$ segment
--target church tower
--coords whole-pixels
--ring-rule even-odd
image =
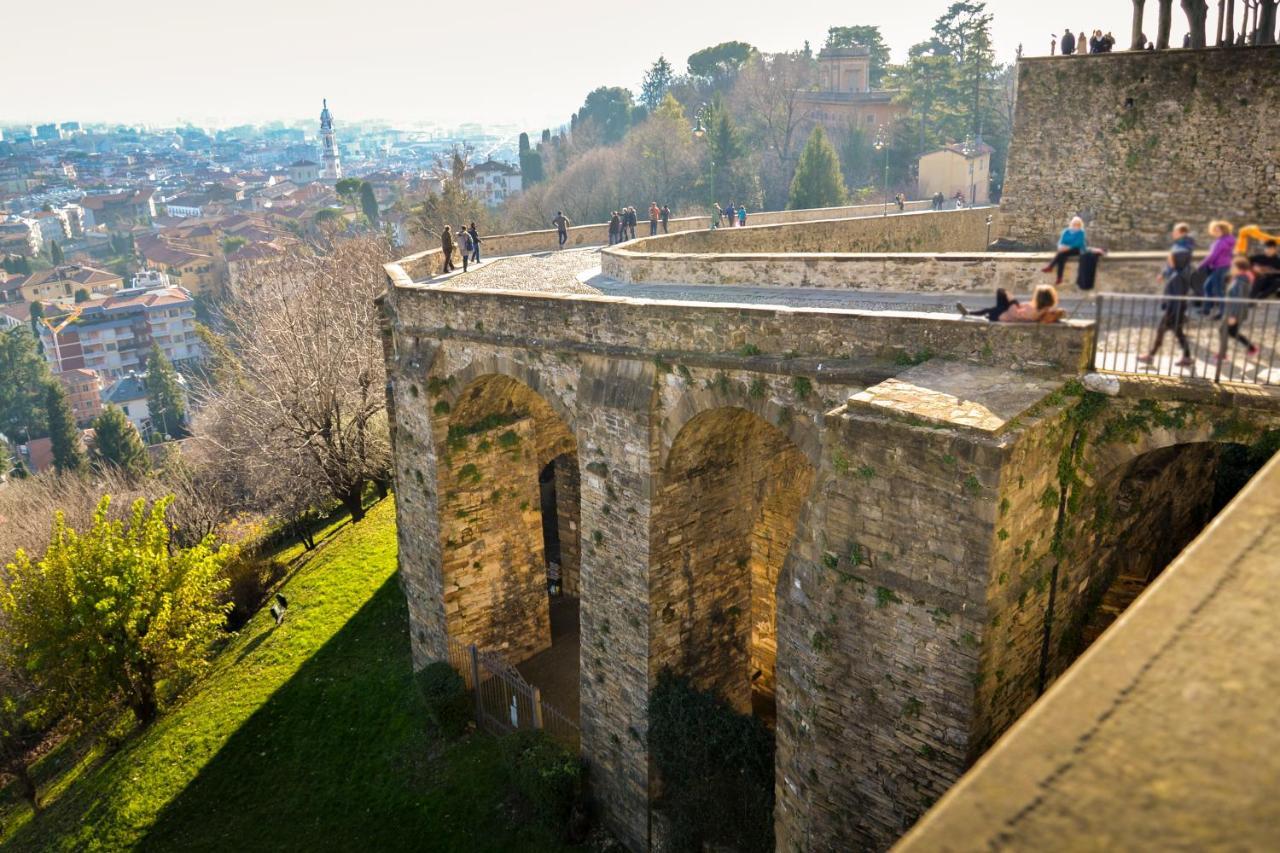
[[[341,167],[333,129],[332,118],[325,98],[320,118],[320,135],[322,150],[322,166],[321,179],[335,181],[342,177]]]

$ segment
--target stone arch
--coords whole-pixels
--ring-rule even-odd
[[[505,377],[521,384],[537,395],[546,404],[573,434],[577,434],[577,417],[572,401],[566,401],[539,366],[513,354],[497,351],[476,354],[464,365],[451,373],[433,373],[428,382],[440,386],[439,399],[446,401],[451,410],[457,407],[465,391],[473,388],[479,381],[491,376]]]
[[[783,434],[807,459],[815,469],[820,468],[821,444],[820,430],[811,413],[796,412],[786,405],[786,401],[773,395],[754,398],[746,394],[726,394],[716,388],[689,383],[675,400],[667,405],[661,426],[662,440],[659,450],[658,466],[665,467],[680,434],[689,422],[711,411],[722,409],[738,409],[754,415],[760,420]],[[821,388],[815,390],[815,397],[820,395]]]
[[[442,577],[446,632],[452,639],[502,654],[514,665],[530,658],[552,646],[548,568],[544,547],[542,492],[538,476],[551,464],[577,468],[577,437],[549,400],[524,382],[505,373],[485,372],[482,364],[454,376],[474,375],[470,380],[450,387],[448,410],[438,409],[432,423],[438,452],[438,487]],[[574,492],[574,506],[565,506],[563,516],[576,527],[579,512]]]
[[[815,467],[789,436],[757,414],[737,405],[706,410],[684,422],[656,479],[651,534],[650,605],[650,666],[652,679],[665,667],[688,677],[696,687],[716,693],[741,713],[755,711],[772,723],[777,646],[777,594],[796,535],[801,512],[815,482]]]

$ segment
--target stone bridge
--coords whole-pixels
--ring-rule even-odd
[[[389,266],[385,335],[396,469],[401,566],[417,665],[447,657],[449,638],[502,653],[514,663],[535,667],[558,647],[548,599],[548,562],[558,565],[563,593],[579,607],[578,690],[560,701],[579,708],[583,753],[605,816],[627,848],[643,851],[654,841],[649,804],[659,783],[648,754],[648,695],[665,667],[769,722],[776,734],[776,829],[778,850],[883,849],[901,835],[1073,660],[1091,637],[1116,585],[1139,590],[1195,535],[1212,509],[1218,444],[1251,444],[1279,421],[1269,392],[1125,380],[1114,397],[1084,390],[1095,328],[1086,320],[1041,327],[978,323],[933,311],[888,311],[793,304],[797,288],[772,286],[765,303],[716,300],[707,281],[630,297],[631,284],[603,274],[599,252],[564,252],[498,259],[464,275],[438,276],[431,252]],[[644,247],[640,241],[613,251],[615,261]]]

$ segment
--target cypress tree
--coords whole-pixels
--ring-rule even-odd
[[[108,405],[102,415],[94,420],[95,438],[93,454],[94,461],[100,468],[113,467],[133,478],[143,477],[150,471],[150,462],[140,436],[134,426],[116,405]]]
[[[840,169],[838,156],[821,125],[816,125],[800,157],[790,191],[788,209],[804,209],[836,206],[844,203],[846,199],[843,176]]]
[[[50,256],[51,263],[56,267],[64,263],[64,255],[63,251],[56,240],[51,241]]]
[[[54,465],[58,472],[64,474],[82,472],[88,462],[81,446],[80,435],[66,394],[61,382],[55,380],[47,383],[45,401],[48,418]]]
[[[372,225],[377,225],[380,220],[378,204],[374,190],[371,184],[365,182],[361,184],[360,195],[360,201],[362,212]]]
[[[182,423],[185,417],[185,400],[175,369],[158,345],[153,343],[148,360],[147,371],[144,383],[147,393],[148,408],[151,415],[153,427],[171,437],[178,437],[182,431]]]

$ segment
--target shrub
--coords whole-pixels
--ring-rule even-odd
[[[542,821],[547,828],[566,837],[571,834],[571,820],[583,794],[583,769],[580,759],[542,732],[536,731],[518,731],[504,740],[504,749],[513,789],[534,818]]]
[[[225,566],[222,574],[229,584],[222,600],[231,606],[226,621],[226,630],[237,631],[246,624],[265,602],[271,589],[287,573],[288,567],[277,559],[265,559],[241,549]]]
[[[706,845],[721,846],[740,851],[771,851],[774,847],[773,811],[774,803],[774,742],[772,733],[756,718],[738,714],[715,695],[694,689],[688,680],[664,670],[650,698],[650,749],[661,778],[662,793],[655,805],[669,818],[671,851],[701,851]]]
[[[428,717],[443,736],[456,737],[464,731],[471,716],[470,706],[462,678],[448,662],[438,661],[430,664],[418,673],[418,681],[426,706]]]

